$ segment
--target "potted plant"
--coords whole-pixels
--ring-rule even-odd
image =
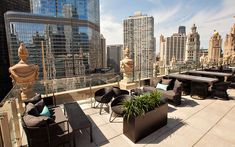
[[[123,123],[123,133],[134,143],[150,134],[156,130],[167,124],[167,119],[168,105],[164,98],[163,100],[160,93],[156,91],[155,91],[151,93],[142,94],[144,95],[137,96],[132,99],[128,101],[124,101],[123,103],[123,107],[124,107],[126,114],[125,112]]]

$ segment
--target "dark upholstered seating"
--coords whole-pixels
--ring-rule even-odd
[[[114,87],[112,88],[113,92],[113,97],[115,98],[122,95],[129,95],[129,91],[121,89],[118,87]]]
[[[212,89],[211,93],[212,91],[212,97],[217,97],[221,98],[226,99],[228,100],[229,98],[227,93],[227,89],[228,89],[231,83],[232,82],[219,82],[221,83],[217,83],[213,85]]]
[[[208,96],[208,85],[207,83],[195,82],[191,82],[191,88],[192,86],[190,94],[192,98],[193,96],[194,98],[194,95],[200,96],[199,97],[204,99],[205,98]]]
[[[121,95],[117,97],[112,101],[111,105],[112,113],[111,113],[109,121],[111,122],[118,116],[123,116],[125,112],[123,106],[123,101],[128,100],[132,99],[131,98],[131,96],[127,95]],[[114,118],[113,119],[112,121],[111,119],[113,115],[114,112],[116,114]]]
[[[180,105],[181,103],[182,84],[182,83],[177,80],[171,79],[169,79],[169,81],[164,80],[166,81],[164,82],[170,82],[168,83],[164,83],[169,85],[167,89],[167,91],[165,91],[160,89],[156,89],[156,87],[150,86],[143,87],[143,89],[138,88],[130,90],[132,91],[130,92],[134,95],[138,95],[148,92],[152,92],[156,90],[159,91],[162,95],[162,97],[166,98],[171,101],[172,101],[174,105]]]
[[[53,119],[55,121],[48,124],[42,126],[32,127],[27,126],[25,121],[29,121],[28,120],[24,120],[28,117],[24,117],[29,114],[25,114],[25,116],[22,117],[22,125],[27,137],[29,147],[56,147],[60,145],[68,144],[71,145],[70,143],[71,143],[73,138],[72,135],[72,130],[61,108],[59,107],[55,107],[50,109],[52,116],[51,116]]]
[[[95,92],[95,97],[94,95],[95,101],[99,103],[98,105],[101,104],[100,109],[100,115],[103,107],[103,104],[106,104],[108,106],[107,104],[112,100],[114,93],[113,95],[113,91],[112,88],[108,88],[107,87],[100,89]]]

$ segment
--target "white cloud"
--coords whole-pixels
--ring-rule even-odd
[[[115,17],[109,14],[105,14],[105,11],[104,13],[101,5],[101,16],[100,20],[101,24],[101,32],[106,39],[106,45],[115,44],[123,44],[123,27],[122,22],[118,22]]]

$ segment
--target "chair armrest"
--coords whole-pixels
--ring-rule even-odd
[[[59,133],[61,135],[65,133],[65,132],[69,133],[69,124],[68,120],[65,120],[63,121],[51,124],[49,124],[49,130],[50,134],[51,132],[58,135],[57,133]]]

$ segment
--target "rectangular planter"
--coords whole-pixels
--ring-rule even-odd
[[[133,118],[130,117],[128,121],[126,118],[124,118],[123,123],[123,134],[127,136],[131,141],[135,143],[141,139],[147,136],[153,132],[167,124],[167,123],[168,104],[169,103],[166,103],[155,109],[153,110],[148,112],[143,115]]]

